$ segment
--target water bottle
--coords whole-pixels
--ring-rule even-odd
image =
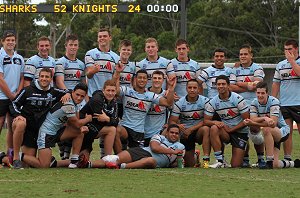
[[[177,154],[177,167],[180,168],[184,168],[183,158],[183,154]]]

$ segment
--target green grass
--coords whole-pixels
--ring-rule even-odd
[[[62,169],[32,169],[16,170],[4,168],[0,170],[0,197],[65,197],[107,197],[111,198],[116,197],[165,197],[235,197],[299,197],[300,191],[300,169],[291,168],[289,169],[265,170],[253,169],[204,169],[194,168],[176,169],[134,170],[77,169],[76,170]],[[294,152],[293,157],[299,157],[300,138],[298,134],[294,132]],[[95,141],[93,158],[98,158],[98,147]],[[252,147],[250,154],[252,163],[256,161],[255,153]],[[226,151],[227,160],[230,160],[230,145]],[[4,140],[4,133],[1,136],[1,148],[2,150]]]

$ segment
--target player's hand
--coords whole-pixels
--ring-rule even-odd
[[[66,93],[60,100],[63,104],[71,100],[71,94],[70,93]]]
[[[102,114],[100,114],[94,113],[93,118],[95,118],[100,122],[109,122],[109,120],[110,118],[106,115],[104,111],[102,109]]]
[[[80,129],[81,133],[84,133],[85,134],[89,132],[89,128],[86,126],[82,126]]]
[[[253,122],[251,119],[248,118],[243,120],[244,124],[248,126],[254,123]]]
[[[177,79],[176,81],[176,77],[177,76],[173,75],[169,77],[167,77],[168,89],[170,90],[174,90],[176,85]]]
[[[20,115],[18,116],[17,117],[13,119],[13,123],[18,121],[22,121],[26,122],[26,118]]]
[[[219,128],[223,128],[225,126],[223,122],[218,121],[214,121],[214,124]]]
[[[85,117],[87,120],[87,122],[92,122],[93,116],[88,114],[87,113]]]
[[[99,72],[101,69],[100,65],[97,63],[95,63],[93,67],[95,73]]]
[[[231,133],[232,132],[232,128],[228,127],[230,126],[224,125],[224,129],[227,133]]]
[[[115,68],[117,73],[118,71],[119,73],[123,71],[125,69],[125,65],[120,61],[116,64]]]
[[[188,139],[189,135],[193,132],[190,128],[186,128],[183,132],[183,134],[182,134],[185,139]]]
[[[173,150],[173,154],[178,155],[179,154],[183,154],[183,150],[178,149],[174,149],[176,150]]]
[[[174,100],[178,101],[180,98],[175,91],[174,96]]]
[[[285,50],[285,56],[289,63],[290,62],[295,61],[296,58],[293,53],[292,54],[289,50]]]
[[[236,68],[240,66],[241,64],[241,62],[235,62],[234,67]]]

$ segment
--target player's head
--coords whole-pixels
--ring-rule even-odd
[[[297,41],[293,39],[291,39],[287,40],[284,44],[284,51],[288,51],[293,54],[297,59],[298,55],[298,43]]]
[[[196,79],[192,79],[188,81],[186,85],[186,89],[188,96],[188,97],[193,98],[198,97],[199,93],[199,88],[200,86],[197,80]]]
[[[146,52],[148,57],[154,57],[158,56],[158,50],[159,48],[157,40],[154,38],[147,38],[145,42],[145,52]]]
[[[177,54],[178,59],[181,61],[186,61],[186,60],[188,57],[189,50],[189,46],[187,41],[183,39],[178,39],[175,44],[175,50]]]
[[[152,87],[157,88],[162,88],[162,87],[164,80],[164,74],[163,72],[159,70],[155,70],[152,74]]]
[[[84,83],[81,82],[77,84],[74,88],[71,95],[72,95],[72,98],[75,104],[80,104],[83,100],[85,97],[87,93],[88,89],[87,85]]]
[[[110,101],[114,99],[116,95],[117,91],[116,82],[112,79],[105,81],[104,85],[103,86],[103,90],[102,90],[105,97],[108,101]]]
[[[51,41],[48,37],[44,36],[43,36],[39,38],[37,42],[37,48],[40,56],[44,58],[47,58],[51,49]]]
[[[138,88],[145,88],[148,80],[148,75],[147,71],[142,69],[142,70],[137,71],[135,77],[135,86]]]
[[[67,36],[65,40],[65,44],[66,54],[68,56],[76,56],[77,54],[77,52],[79,48],[79,43],[77,35],[71,34]]]
[[[267,83],[262,81],[262,82],[257,83],[256,88],[256,94],[257,98],[260,103],[265,103],[267,101],[268,95],[268,85]]]
[[[226,60],[226,53],[225,49],[219,48],[218,48],[214,50],[213,57],[215,67],[219,68],[223,68],[224,66],[224,64]]]
[[[253,56],[252,47],[250,45],[246,44],[240,47],[239,56],[240,61],[243,66],[245,65],[246,66],[250,66],[250,65],[252,61]]]
[[[165,135],[168,140],[173,143],[179,141],[180,137],[180,130],[178,125],[176,124],[169,124],[167,130],[166,135]]]
[[[100,28],[98,32],[98,39],[97,39],[100,50],[102,48],[108,48],[110,47],[110,43],[112,39],[110,30],[107,28]]]
[[[132,53],[132,44],[130,40],[125,39],[121,41],[120,40],[119,46],[119,50],[121,61],[123,60],[128,61],[130,56]]]
[[[9,51],[13,51],[16,45],[16,37],[13,31],[8,31],[4,32],[4,33],[1,39],[1,40],[4,50]]]
[[[48,89],[50,84],[51,84],[53,76],[53,71],[49,68],[42,68],[39,73],[39,79],[38,77],[40,87],[44,90]]]
[[[221,75],[216,78],[216,83],[217,89],[219,93],[220,94],[224,94],[224,93],[229,91],[229,88],[230,82],[228,77],[224,75]]]

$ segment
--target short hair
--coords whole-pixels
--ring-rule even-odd
[[[167,131],[169,132],[171,128],[175,128],[179,129],[180,132],[180,129],[178,125],[176,124],[170,124],[169,126],[168,124]]]
[[[158,48],[158,45],[159,47],[157,40],[154,38],[150,37],[145,40],[145,44],[148,43],[155,42]]]
[[[291,45],[295,48],[298,48],[298,42],[294,39],[290,39],[286,41],[285,41],[284,45],[287,46],[287,45]]]
[[[40,41],[49,41],[50,45],[51,43],[51,42],[50,38],[49,38],[45,36],[41,36],[38,40],[37,42],[37,46],[38,46]]]
[[[98,34],[100,32],[108,32],[109,36],[111,36],[111,33],[109,29],[107,28],[101,28],[98,30]]]
[[[78,40],[78,36],[74,34],[70,34],[66,37],[65,42],[66,45],[71,39],[73,41]]]
[[[180,45],[185,44],[189,49],[189,45],[188,42],[184,39],[178,39],[175,44],[175,48]]]
[[[164,75],[165,76],[163,72],[159,70],[155,70],[152,74],[152,76],[155,74],[161,75],[164,79]]]
[[[79,83],[74,87],[73,91],[76,91],[78,89],[85,91],[87,94],[88,90],[88,87],[85,83],[81,82]]]
[[[248,49],[249,53],[251,53],[252,55],[253,51],[252,53],[252,48],[249,44],[245,44],[241,46],[240,49],[240,50],[243,49]]]
[[[115,81],[116,80],[110,79],[108,80],[106,80],[103,86],[103,90],[108,86],[115,86],[116,88],[117,85]]]
[[[15,37],[16,39],[16,36],[14,32],[12,31],[5,31],[3,34],[2,38],[0,39],[3,41],[8,37]]]
[[[224,53],[224,56],[227,57],[227,54],[225,49],[221,48],[216,48],[213,53],[213,56],[215,56],[215,53],[218,52]]]
[[[230,82],[228,76],[224,75],[221,75],[217,77],[216,80],[216,84],[218,80],[225,80],[228,85],[230,84]]]
[[[192,79],[188,80],[188,81],[186,85],[187,87],[189,83],[192,82],[196,82],[199,87],[199,84],[197,80],[195,79]]]
[[[256,86],[256,90],[259,88],[265,88],[266,89],[266,93],[268,93],[268,84],[266,82],[260,81],[262,82],[258,82]]]
[[[142,69],[140,71],[139,69],[136,73],[135,77],[139,76],[137,75],[141,73],[143,74],[146,74],[148,77],[148,74],[146,70]]]
[[[39,73],[39,77],[41,73],[41,72],[45,72],[50,73],[51,79],[53,76],[53,71],[49,68],[42,68]]]
[[[132,42],[130,40],[124,39],[125,40],[121,40],[119,43],[119,49],[123,46],[127,47],[132,46]]]

